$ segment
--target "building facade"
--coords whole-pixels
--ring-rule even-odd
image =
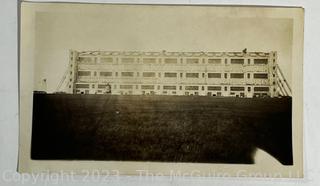
[[[92,51],[84,51],[82,52],[70,50],[70,61],[68,69],[67,88],[67,93],[80,94],[104,94],[109,93],[119,95],[190,95],[213,96],[254,97],[274,97],[278,95],[278,89],[276,84],[277,72],[276,74],[277,53],[273,51],[268,53],[260,52],[170,52],[164,51],[160,52]]]

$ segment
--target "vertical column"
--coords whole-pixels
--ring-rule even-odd
[[[273,52],[270,52],[268,60],[268,73],[269,81],[270,89],[269,87],[270,96],[273,97],[277,96],[278,94],[278,90],[276,86],[277,82],[277,72],[276,74],[277,66],[276,68],[277,62],[277,52],[275,51],[271,51]]]
[[[118,95],[119,93],[119,92],[118,88],[120,83],[118,82],[122,82],[121,71],[119,67],[121,55],[121,53],[117,53],[114,58],[115,58],[115,61],[113,67],[114,76],[114,80],[112,84],[111,83],[112,89],[112,94],[114,94]]]
[[[77,65],[78,52],[76,51],[70,50],[69,53],[69,65],[68,69],[70,69],[68,73],[69,73],[69,75],[67,79],[68,82],[67,85],[68,86],[67,89],[68,90],[67,93],[71,93],[75,94],[76,93],[76,89],[75,84],[77,80],[77,73],[78,63]]]
[[[251,77],[252,79],[251,75],[250,70],[249,72],[250,66],[252,61],[249,54],[248,53],[244,53],[244,68],[243,66],[244,70],[244,85],[251,84]],[[252,91],[250,86],[245,86],[245,97],[252,97]]]

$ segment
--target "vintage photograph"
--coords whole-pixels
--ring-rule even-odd
[[[266,158],[264,165],[280,167],[277,171],[296,171],[293,177],[302,177],[302,111],[297,110],[302,99],[302,70],[303,8],[241,7],[168,5],[83,4],[59,3],[22,3],[21,12],[20,94],[21,98],[21,109],[27,113],[20,127],[20,135],[25,136],[20,144],[22,170],[42,170],[35,164],[54,161],[69,162],[117,162],[126,164],[132,162],[141,165],[145,162],[157,163],[154,165],[178,164],[217,167],[223,165],[237,167],[242,165],[262,170],[266,168],[258,163]]]

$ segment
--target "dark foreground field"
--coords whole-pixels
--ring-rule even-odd
[[[142,161],[233,163],[253,163],[254,153],[257,147],[262,149],[272,155],[282,163],[288,165],[292,165],[291,116],[291,98],[283,98],[248,99],[244,98],[227,98],[180,96],[120,96],[100,95],[34,94],[32,141],[31,158],[36,159],[69,159],[92,160],[119,160]]]

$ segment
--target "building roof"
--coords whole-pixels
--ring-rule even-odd
[[[244,57],[248,56],[253,57],[268,57],[270,53],[262,52],[246,52],[248,53],[240,52],[171,52],[163,50],[163,51],[159,52],[155,52],[149,51],[151,52],[145,51],[82,51],[78,52],[79,56],[133,56],[131,57],[138,56],[143,56],[158,57],[162,56],[163,57],[215,57]]]

